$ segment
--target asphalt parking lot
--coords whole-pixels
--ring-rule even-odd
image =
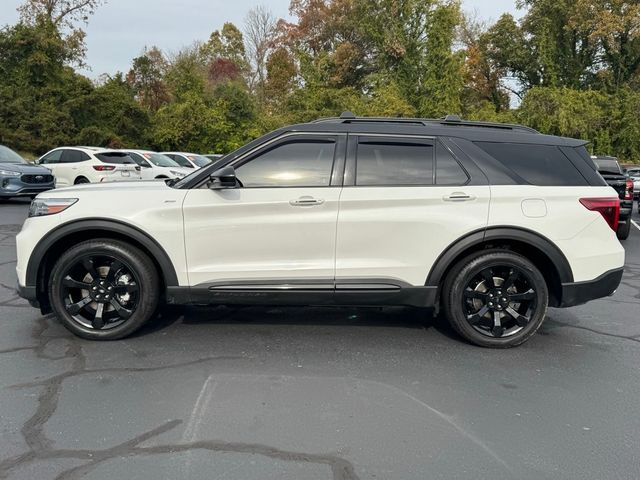
[[[15,295],[15,236],[27,213],[28,202],[15,201],[0,208],[0,478],[23,479],[312,479],[632,479],[640,476],[640,230],[634,228],[627,247],[627,267],[622,286],[613,297],[568,310],[552,310],[541,332],[524,346],[506,351],[485,350],[462,343],[445,325],[414,311],[398,309],[257,308],[177,309],[168,311],[135,337],[112,343],[93,343],[74,338],[51,317],[43,317]]]

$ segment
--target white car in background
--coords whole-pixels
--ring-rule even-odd
[[[118,181],[141,181],[141,168],[125,153],[119,150],[107,149],[95,147],[61,147],[50,151],[39,159],[36,163],[45,167],[51,171],[55,177],[55,187],[62,187],[86,183],[100,183]]]
[[[170,158],[182,167],[192,169],[198,169],[210,164],[213,161],[205,156],[197,154],[192,153],[176,152],[162,152],[160,153]]]
[[[636,199],[640,198],[640,168],[629,168],[624,172],[634,181],[634,198]]]
[[[145,150],[126,150],[126,152],[141,169],[142,180],[169,179],[180,179],[190,174],[195,170],[182,167],[170,158],[162,154],[156,152]]]

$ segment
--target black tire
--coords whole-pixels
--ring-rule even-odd
[[[507,250],[492,250],[477,252],[465,258],[454,266],[448,275],[443,286],[442,301],[445,314],[453,329],[470,343],[483,347],[498,348],[508,348],[522,344],[535,334],[545,319],[549,300],[548,290],[545,279],[538,269],[525,257]],[[507,290],[503,291],[501,286],[508,283]]]
[[[162,175],[160,175],[154,178],[157,180],[165,180],[169,178],[169,177]]]
[[[116,340],[126,337],[140,328],[152,317],[158,306],[160,298],[160,285],[158,273],[153,263],[148,256],[128,243],[110,239],[95,239],[86,241],[72,247],[61,256],[54,266],[50,276],[49,287],[49,297],[53,311],[68,330],[80,337],[91,340]]]
[[[91,182],[86,178],[84,177],[80,177],[76,179],[74,183],[75,185],[82,184],[87,184]]]
[[[627,240],[630,234],[631,228],[631,218],[629,218],[626,222],[622,223],[618,226],[617,232],[617,238],[620,240]]]

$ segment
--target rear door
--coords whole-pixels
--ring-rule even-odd
[[[490,190],[485,179],[473,179],[447,146],[434,138],[415,136],[349,135],[345,184],[340,200],[336,252],[336,282],[339,289],[341,283],[356,283],[360,286],[389,284],[423,286],[429,272],[438,257],[454,242],[469,233],[486,227],[489,213]]]

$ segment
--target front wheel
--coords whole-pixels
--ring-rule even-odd
[[[52,308],[64,326],[73,333],[81,337],[92,340],[114,340],[126,337],[138,329],[151,318],[159,303],[159,280],[157,271],[151,259],[138,249],[124,242],[108,239],[98,239],[87,241],[74,246],[62,255],[55,265],[50,276],[49,291]]]
[[[479,346],[497,348],[507,348],[522,344],[535,334],[543,322],[547,312],[549,297],[546,282],[539,270],[526,258],[518,254],[505,250],[487,252],[478,252],[464,259],[455,266],[447,277],[443,290],[443,303],[445,313],[453,328],[466,340]]]

